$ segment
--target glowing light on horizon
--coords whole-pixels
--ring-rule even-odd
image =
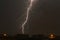
[[[53,39],[57,36],[55,34],[51,33],[49,36],[50,39]]]
[[[22,32],[24,35],[24,27],[28,20],[29,16],[29,12],[33,4],[34,0],[30,0],[30,3],[28,8],[27,9],[26,18],[22,25]]]

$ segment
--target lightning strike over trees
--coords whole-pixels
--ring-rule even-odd
[[[34,0],[30,0],[30,3],[27,9],[27,11],[26,15],[25,20],[22,25],[22,32],[24,35],[24,27],[28,20],[29,16],[29,12],[33,4]]]

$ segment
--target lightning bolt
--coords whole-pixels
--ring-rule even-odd
[[[22,25],[22,32],[24,35],[24,27],[28,20],[29,16],[29,12],[31,8],[34,1],[35,0],[30,0],[30,3],[28,8],[27,9],[26,18]]]

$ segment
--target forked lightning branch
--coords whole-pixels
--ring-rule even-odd
[[[30,0],[30,3],[28,9],[27,7],[27,11],[26,15],[25,20],[22,25],[22,32],[24,35],[24,27],[28,20],[29,16],[29,12],[33,4],[34,0]]]

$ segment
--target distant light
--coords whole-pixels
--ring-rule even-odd
[[[52,39],[54,39],[56,37],[55,34],[51,33],[50,35],[49,33],[49,38]]]
[[[3,34],[3,36],[7,36],[7,34]]]

